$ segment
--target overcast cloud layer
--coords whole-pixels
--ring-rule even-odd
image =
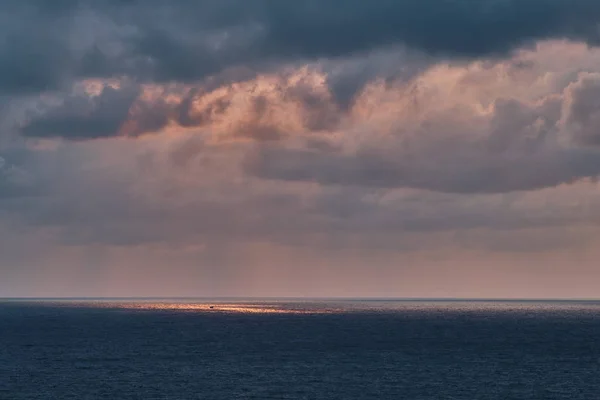
[[[0,296],[154,295],[199,296],[221,295],[348,296],[600,297],[599,290],[589,283],[600,277],[596,266],[600,208],[597,177],[600,173],[600,61],[599,35],[600,3],[591,0],[375,1],[274,1],[78,1],[8,1],[0,4],[0,117]]]

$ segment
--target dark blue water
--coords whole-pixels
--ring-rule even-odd
[[[436,302],[269,302],[241,303],[164,301],[129,302],[121,301],[17,302],[0,301],[0,399],[375,399],[600,399],[600,303]]]

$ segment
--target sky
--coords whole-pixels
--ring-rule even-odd
[[[158,296],[329,297],[600,298],[600,88],[600,3],[596,0],[301,0],[58,0],[0,1],[0,297]]]

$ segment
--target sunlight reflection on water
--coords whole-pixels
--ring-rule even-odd
[[[247,301],[237,300],[230,301],[205,299],[201,300],[180,299],[72,299],[49,302],[53,304],[65,307],[114,309],[120,310],[194,312],[200,313],[261,314],[333,314],[356,313],[384,313],[469,314],[488,313],[499,314],[517,314],[524,315],[542,313],[560,313],[595,314],[600,312],[600,302],[594,301],[493,301],[399,300],[294,300],[266,301],[251,300]]]
[[[240,313],[257,314],[307,314],[322,313],[329,312],[325,310],[293,308],[271,304],[244,304],[240,303],[224,304],[202,303],[182,303],[160,302],[151,302],[147,303],[142,302],[138,303],[123,303],[119,304],[119,308],[139,310],[166,310],[189,311],[214,312]]]

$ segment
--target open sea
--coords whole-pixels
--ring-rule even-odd
[[[0,300],[0,400],[107,399],[391,399],[422,400],[545,399],[600,400],[600,302],[442,301],[290,301],[242,301],[171,299],[121,300]]]

